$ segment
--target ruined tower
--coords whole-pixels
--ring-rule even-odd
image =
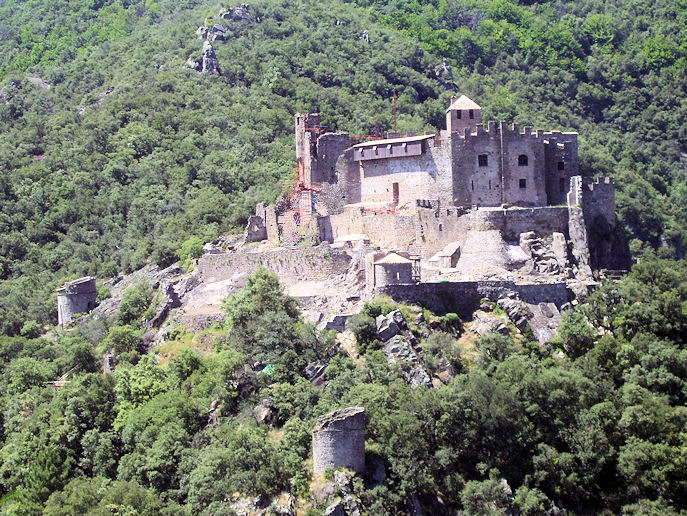
[[[476,103],[465,95],[461,95],[457,100],[452,96],[451,103],[446,113],[446,125],[448,133],[458,132],[463,133],[467,128],[472,132],[476,130],[478,124],[482,124],[481,117],[481,107]]]
[[[313,432],[313,466],[315,474],[323,474],[326,469],[346,468],[362,475],[365,469],[365,428],[366,422],[365,409],[361,407],[347,407],[319,417]]]
[[[95,308],[97,295],[95,279],[92,277],[86,276],[65,284],[57,290],[58,324],[62,329],[69,324],[76,315],[81,313],[85,313]]]

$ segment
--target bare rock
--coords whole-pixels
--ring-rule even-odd
[[[258,423],[263,423],[270,424],[274,418],[274,414],[272,408],[272,398],[264,398],[260,404],[256,406],[253,410],[253,414],[255,418]]]
[[[421,385],[428,387],[432,387],[432,382],[430,376],[424,367],[421,358],[408,338],[402,335],[397,335],[388,340],[384,348],[384,352],[387,358],[389,364],[399,364],[401,367],[401,374],[406,381],[413,387],[417,387]]]
[[[387,316],[380,315],[376,319],[377,327],[377,331],[379,339],[385,342],[396,335],[400,332],[400,328],[393,319]]]
[[[337,500],[326,508],[324,512],[324,516],[346,516],[346,512],[344,508],[344,504],[342,500]]]
[[[524,332],[528,324],[529,319],[532,315],[531,311],[529,310],[528,305],[519,299],[509,298],[503,298],[498,300],[497,305],[506,312],[510,319],[521,332]]]
[[[209,41],[205,41],[203,45],[202,56],[203,54],[201,72],[216,75],[221,75],[221,71],[219,66],[219,62],[217,58],[213,47]]]
[[[483,335],[491,333],[496,333],[504,335],[508,335],[510,333],[508,328],[499,317],[480,311],[476,311],[473,315],[473,323],[472,330],[478,334]]]

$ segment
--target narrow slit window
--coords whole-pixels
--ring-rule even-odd
[[[480,167],[484,167],[488,166],[488,157],[486,154],[482,154],[478,156],[478,164]]]
[[[565,170],[565,165],[564,161],[558,161],[557,165],[557,169],[560,171]]]
[[[526,188],[526,179],[520,179],[519,182],[519,188],[524,189]]]
[[[518,165],[521,166],[527,166],[528,164],[528,156],[524,154],[520,154],[518,158]]]
[[[492,184],[491,180],[489,180],[488,185],[488,186],[491,191],[492,185]]]
[[[473,192],[474,190],[474,180],[471,180],[471,188]]]
[[[396,272],[396,280],[399,281],[400,281],[400,273],[398,272]]]
[[[438,226],[439,232],[441,232],[443,231],[443,224],[439,224],[439,228]]]
[[[470,119],[474,119],[474,112],[471,108],[469,111],[469,117]]]

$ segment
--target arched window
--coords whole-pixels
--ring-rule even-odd
[[[518,158],[518,165],[521,166],[527,166],[528,164],[528,156],[524,154],[520,154]]]

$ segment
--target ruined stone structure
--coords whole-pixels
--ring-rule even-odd
[[[346,468],[361,475],[365,469],[365,436],[366,416],[364,407],[348,407],[319,417],[313,431],[313,468],[315,474],[322,474],[328,469]]]
[[[95,279],[93,277],[87,276],[65,284],[57,290],[58,325],[63,328],[71,322],[77,314],[85,313],[95,308],[97,295]]]

